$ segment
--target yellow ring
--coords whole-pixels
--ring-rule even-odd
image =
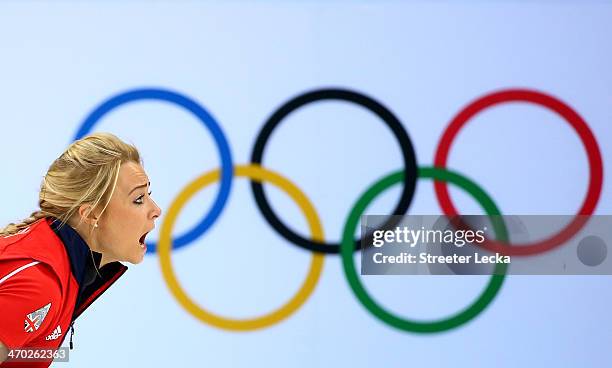
[[[303,283],[297,293],[284,305],[268,314],[259,317],[247,319],[232,319],[214,314],[203,309],[190,298],[179,283],[174,272],[171,260],[172,238],[172,233],[178,214],[191,197],[205,187],[219,180],[221,170],[217,169],[200,176],[186,186],[178,195],[168,209],[161,227],[157,250],[163,277],[172,294],[185,310],[198,319],[206,323],[223,329],[239,331],[253,330],[270,326],[283,320],[300,308],[314,290],[322,272],[324,258],[323,254],[313,252],[309,271]],[[322,225],[313,205],[299,188],[289,180],[276,173],[256,165],[236,165],[234,169],[234,176],[241,177],[247,177],[260,182],[269,182],[285,192],[295,201],[306,218],[313,241],[324,241]]]

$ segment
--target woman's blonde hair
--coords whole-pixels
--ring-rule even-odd
[[[42,181],[39,196],[39,205],[40,209],[34,212],[27,218],[17,223],[10,223],[0,231],[0,236],[5,236],[13,234],[42,218],[51,216],[60,220],[62,226],[70,220],[82,204],[90,204],[91,208],[87,215],[102,206],[101,216],[109,203],[116,186],[121,164],[128,162],[142,163],[138,149],[130,144],[125,143],[113,134],[100,132],[92,134],[74,142],[52,163]]]

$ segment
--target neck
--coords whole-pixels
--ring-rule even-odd
[[[102,257],[99,266],[99,268],[101,268],[105,265],[109,263],[116,261],[110,257],[106,256],[103,252],[102,254]]]
[[[102,250],[92,246],[94,244],[93,237],[94,236],[90,236],[89,228],[84,224],[82,223],[75,227],[72,223],[67,224],[72,227],[81,237],[86,243],[92,251],[99,253],[102,255],[98,268],[102,268],[106,264],[117,261],[111,257]]]

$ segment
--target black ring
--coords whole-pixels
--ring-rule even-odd
[[[367,109],[379,116],[392,131],[399,143],[401,149],[405,167],[405,179],[403,189],[398,203],[393,211],[392,215],[404,215],[407,211],[414,195],[418,173],[415,151],[407,132],[396,116],[382,104],[363,94],[345,89],[319,89],[299,95],[286,103],[273,113],[264,125],[256,139],[251,158],[251,163],[261,165],[265,146],[273,131],[282,120],[295,110],[309,103],[324,100],[340,100],[354,103]],[[261,183],[251,180],[251,186],[257,206],[270,225],[287,240],[300,247],[317,252],[331,254],[337,254],[340,250],[340,243],[317,242],[303,237],[289,228],[276,216],[268,202]],[[357,239],[355,249],[361,249],[361,239]]]

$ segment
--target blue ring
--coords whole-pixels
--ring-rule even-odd
[[[227,139],[216,120],[198,103],[182,94],[163,89],[148,88],[127,91],[110,98],[94,109],[84,121],[76,133],[74,140],[78,140],[87,135],[105,114],[122,105],[140,100],[159,100],[168,102],[182,107],[194,114],[205,126],[211,133],[216,143],[221,160],[221,178],[219,192],[210,211],[196,227],[172,241],[174,250],[180,248],[195,240],[210,228],[222,212],[229,196],[233,177],[233,163]],[[151,254],[156,251],[156,243],[147,242],[147,253]]]

